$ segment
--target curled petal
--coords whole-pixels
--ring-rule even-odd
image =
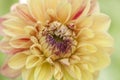
[[[26,61],[26,68],[29,69],[34,67],[38,65],[38,63],[42,63],[43,59],[43,58],[38,55],[31,55],[30,57],[29,55]]]

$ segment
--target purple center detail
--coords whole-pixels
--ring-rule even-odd
[[[52,35],[48,35],[46,38],[46,40],[49,44],[53,46],[53,52],[56,47],[58,51],[55,52],[56,55],[59,55],[61,53],[66,53],[70,50],[71,46],[71,40],[67,39],[65,40],[61,39],[60,41],[56,40]]]

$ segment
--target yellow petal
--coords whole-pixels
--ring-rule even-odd
[[[50,80],[52,78],[53,74],[54,71],[52,66],[48,63],[43,63],[42,65],[38,66],[35,70],[35,75],[34,73],[35,80]]]
[[[6,21],[3,22],[3,24],[5,27],[3,31],[4,32],[6,32],[4,33],[10,36],[13,36],[25,34],[25,31],[24,33],[23,29],[27,24],[22,21],[21,19],[17,18],[13,18],[11,19],[10,19]]]
[[[93,80],[93,76],[91,72],[90,74],[90,72],[85,70],[81,70],[82,74],[82,80]]]
[[[108,31],[109,27],[110,27],[111,19],[109,18],[110,17],[104,14],[95,14],[90,17],[93,17],[93,22],[94,22],[92,26],[92,30],[93,29],[96,31]]]
[[[78,79],[75,80],[82,80],[81,77],[82,79],[82,75],[81,68],[80,67],[76,65],[72,65],[71,68],[71,70],[74,72],[72,73],[76,75],[74,76]],[[79,65],[79,64],[78,63],[78,65]]]
[[[95,35],[93,30],[92,29],[84,28],[85,29],[81,29],[81,30],[78,34],[78,40],[81,40],[93,38],[94,36]]]
[[[79,20],[76,24],[76,25],[78,29],[91,27],[93,23],[93,21],[92,17],[86,16],[88,17],[82,17],[81,20]]]
[[[46,10],[43,8],[45,8],[44,4],[44,0],[28,0],[28,5],[31,13],[38,21],[43,22],[46,20],[46,15],[44,14],[47,14],[43,11]]]
[[[31,55],[27,57],[26,64],[26,68],[29,69],[34,67],[40,62],[40,58],[39,55]]]
[[[89,42],[103,48],[108,47],[113,47],[114,42],[112,38],[108,33],[104,32],[97,32],[96,34],[95,32],[95,37],[93,38],[88,40],[88,42]]]
[[[57,7],[57,11],[56,9],[57,13],[56,11],[58,19],[62,22],[65,23],[70,19],[71,13],[71,4],[67,2],[63,1],[61,1],[61,2]]]
[[[13,69],[17,69],[15,70],[20,69],[24,67],[26,62],[27,56],[25,53],[19,53],[15,55],[9,60],[8,65]]]
[[[55,63],[55,69],[54,76],[55,80],[61,80],[63,76],[63,75],[61,67],[59,63]]]
[[[97,51],[97,47],[95,45],[87,43],[79,43],[79,45],[77,51],[78,52],[80,53],[76,55],[84,55],[94,53]]]
[[[22,76],[23,80],[34,80],[34,70],[36,69],[33,68],[31,69],[23,69],[22,72]]]
[[[80,62],[86,63],[86,67],[83,68],[87,68],[85,69],[91,72],[98,71],[104,68],[110,64],[110,56],[102,51],[97,51],[97,52],[91,55],[92,56],[88,55],[90,56],[85,56],[81,57],[82,59],[81,58],[82,61]]]
[[[110,64],[110,56],[108,54],[101,52],[103,51],[100,51],[96,52],[94,55],[93,53],[93,57],[97,58],[96,59],[96,62],[95,60],[90,62],[88,62],[88,64],[91,63],[90,64],[93,68],[95,70],[99,70],[104,68]],[[91,59],[92,59],[92,58],[91,57]]]
[[[68,66],[62,66],[61,68],[63,72],[63,80],[77,80],[74,73],[72,71]]]
[[[51,0],[53,1],[48,0],[44,0],[45,2],[45,6],[47,9],[51,9],[55,10],[56,7],[60,1],[58,0]]]

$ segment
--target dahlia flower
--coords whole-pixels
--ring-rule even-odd
[[[16,4],[11,8],[11,12],[4,16],[0,18],[0,33],[3,37],[3,38],[0,43],[0,50],[8,55],[4,64],[1,68],[1,73],[6,76],[11,78],[15,78],[21,75],[22,75],[23,80],[49,80],[53,79],[58,80],[96,80],[99,72],[101,70],[110,64],[110,54],[112,50],[113,46],[113,41],[112,37],[108,34],[108,30],[110,25],[111,20],[110,20],[109,16],[105,15],[106,14],[101,13],[99,8],[98,3],[96,0],[28,0],[26,4]]]

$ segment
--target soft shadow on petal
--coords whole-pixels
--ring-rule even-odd
[[[35,69],[34,68],[30,69],[25,69],[25,67],[22,71],[22,76],[23,80],[34,80],[34,71]]]
[[[28,6],[31,13],[35,18],[36,20],[44,23],[46,20],[47,18],[48,20],[48,17],[45,12],[44,9],[45,11],[45,7],[44,0],[27,0],[28,2]]]
[[[34,67],[38,65],[38,62],[40,64],[42,60],[41,61],[39,55],[30,55],[32,56],[28,56],[26,62],[26,68],[29,69]]]
[[[27,52],[26,55],[23,51],[22,53],[19,53],[10,58],[9,63],[8,61],[8,65],[12,68],[16,70],[18,70],[24,67],[25,65],[25,64],[27,57]]]
[[[108,30],[110,26],[111,21],[110,17],[104,14],[94,14],[90,17],[93,17],[93,24],[91,28],[96,31],[108,31]]]
[[[36,78],[33,80],[50,80],[52,77],[54,70],[52,66],[48,63],[43,63],[42,65],[38,66],[35,70],[34,78]]]
[[[65,23],[70,19],[71,13],[72,8],[70,3],[61,1],[57,7],[56,9],[56,13],[59,20],[63,23]]]

